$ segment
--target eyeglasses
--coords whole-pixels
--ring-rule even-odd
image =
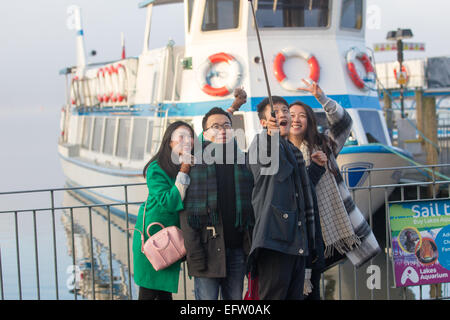
[[[227,122],[225,122],[225,123],[221,125],[216,123],[212,125],[208,128],[203,131],[206,131],[210,129],[214,129],[212,130],[219,131],[220,129],[229,130],[233,127],[232,126],[231,123]]]

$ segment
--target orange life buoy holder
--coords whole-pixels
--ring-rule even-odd
[[[117,88],[116,89],[116,98],[118,102],[122,102],[127,99],[127,92],[126,94],[127,88],[126,84],[127,80],[127,72],[126,68],[123,64],[119,63],[114,67],[113,65],[113,70],[116,77],[115,79]]]
[[[280,84],[283,88],[289,91],[299,91],[299,87],[293,81],[288,79],[284,72],[283,67],[284,63],[288,58],[293,57],[299,57],[307,61],[310,68],[309,79],[314,82],[318,82],[320,77],[320,66],[316,57],[312,54],[301,50],[290,48],[284,48],[277,54],[274,60],[273,66],[273,70],[276,78]]]
[[[97,72],[97,99],[99,102],[100,103],[106,102],[105,87],[105,79],[104,72],[103,68],[100,68]]]
[[[352,48],[346,53],[347,70],[353,82],[359,89],[364,90],[370,89],[374,86],[370,86],[366,83],[372,82],[374,85],[376,77],[374,68],[368,56],[365,52],[360,51],[356,48]],[[363,79],[360,77],[356,69],[355,62],[356,60],[360,61],[364,67],[366,75]]]
[[[80,80],[78,76],[76,75],[72,78],[71,83],[71,93],[70,91],[71,99],[71,103],[72,105],[76,105],[78,106],[80,102],[80,95],[79,97],[80,89]]]
[[[202,91],[209,95],[214,96],[225,96],[231,93],[239,84],[241,80],[242,74],[241,67],[239,63],[232,55],[222,52],[211,55],[208,57],[204,63],[199,67],[198,78],[199,83]],[[217,88],[210,85],[207,80],[208,76],[213,65],[222,62],[228,63],[230,68],[230,72],[227,83],[223,86]]]
[[[401,72],[405,74],[405,84],[408,83],[409,79],[409,75],[408,70],[404,64],[403,63],[401,70]],[[398,84],[399,80],[398,76],[399,76],[397,69],[401,69],[399,68],[399,64],[398,61],[396,65],[393,69],[394,76]]]
[[[61,137],[64,138],[65,133],[64,128],[65,130],[66,115],[66,111],[65,107],[62,107],[61,111],[60,122]]]

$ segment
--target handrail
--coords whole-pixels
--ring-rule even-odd
[[[423,166],[419,163],[407,157],[403,156],[403,155],[392,148],[386,145],[379,143],[374,143],[370,145],[374,145],[381,146],[390,151],[401,158],[413,164],[415,164],[416,167],[420,167]],[[450,177],[447,176],[433,170],[431,170],[428,168],[424,168],[424,170],[436,175],[444,179],[449,180],[450,180]],[[433,164],[431,167],[435,167]]]
[[[5,195],[42,192],[59,191],[77,190],[88,189],[105,188],[124,187],[146,185],[146,182],[139,182],[137,183],[116,184],[102,185],[81,186],[73,187],[61,187],[42,189],[22,190],[8,191],[4,191],[0,192],[0,196]],[[445,164],[423,165],[418,163],[411,160],[410,162],[416,163],[418,165],[410,166],[403,166],[383,168],[352,169],[344,169],[340,171],[341,173],[356,172],[373,172],[384,171],[401,170],[418,169],[422,168],[426,170],[428,168],[435,168],[450,167],[450,164]],[[393,149],[392,149],[385,145],[374,143],[373,145],[379,145],[384,147],[393,152],[397,152]],[[445,179],[450,180],[450,177],[441,174]]]
[[[128,205],[141,205],[143,201],[128,202],[127,186],[145,186],[145,183],[131,183],[100,186],[86,186],[3,192],[0,195],[46,192],[51,193],[52,205],[39,208],[12,210],[2,210],[0,214],[9,214],[13,219],[14,229],[10,230],[11,239],[15,238],[16,261],[17,267],[17,283],[19,299],[23,299],[23,277],[21,265],[30,264],[35,266],[37,299],[41,299],[42,283],[40,276],[43,272],[53,272],[46,268],[41,269],[41,260],[38,248],[39,243],[36,220],[39,214],[44,217],[55,216],[55,212],[62,211],[66,218],[63,222],[68,241],[65,245],[71,258],[69,265],[85,268],[81,271],[87,276],[81,284],[73,290],[74,299],[78,299],[79,294],[96,299],[98,284],[108,284],[103,290],[102,298],[114,299],[114,291],[124,299],[133,299],[133,286],[130,242],[133,235],[127,231],[132,229],[132,224],[128,220]],[[59,206],[54,206],[54,192],[96,188],[109,188],[124,187],[125,198],[111,203],[87,203],[83,201],[77,202],[72,205],[62,202]],[[392,203],[397,203],[398,194],[393,201],[388,199],[389,189],[398,187],[402,188],[400,201],[405,201],[403,189],[409,187],[417,188],[417,195],[415,199],[419,201],[430,200],[421,196],[419,187],[450,185],[450,180],[444,181],[434,181],[377,185],[372,185],[369,176],[369,185],[349,188],[354,197],[359,194],[360,190],[368,191],[369,207],[371,202],[372,192],[384,193],[385,207]],[[60,272],[57,267],[61,260],[57,261],[57,248],[65,243],[56,242],[56,232],[54,228],[52,235],[53,245],[54,282],[56,299],[60,298],[58,282]],[[19,216],[30,220],[34,231],[34,239],[28,240],[19,233]],[[106,224],[107,228],[98,228],[100,237],[97,239],[94,234],[93,221],[93,213],[97,213],[103,218],[102,223]],[[180,295],[181,299],[188,299],[187,288],[192,288],[192,281],[187,279],[186,272],[186,262],[182,266],[184,281],[184,296]],[[402,169],[417,169],[416,165],[403,167],[364,169],[350,170],[378,172]],[[120,220],[112,220],[111,215],[118,206],[126,206],[126,215]],[[339,277],[338,284],[339,296],[342,300],[341,287],[348,277],[341,278],[342,269],[347,270],[344,265],[337,265]],[[389,252],[389,218],[385,222],[386,235],[385,252]],[[1,299],[5,299],[3,281],[5,274],[1,271],[2,266],[0,261],[0,279]],[[101,253],[95,253],[94,238],[97,244],[105,248],[103,258],[99,257]],[[389,280],[392,274],[389,267],[389,255],[386,255],[385,269]],[[120,290],[114,284],[116,272],[120,272],[121,281]],[[75,236],[78,232],[76,227],[79,223],[81,227],[80,239],[84,239],[83,243],[77,242]],[[390,299],[391,286],[388,279],[385,289],[388,299]],[[25,258],[22,250],[34,250],[35,254]],[[449,164],[419,166],[423,168],[450,166]],[[80,220],[73,219],[80,209],[84,210]],[[355,280],[354,291],[354,296],[357,300],[358,285]],[[119,268],[113,266],[113,258],[119,262]],[[96,262],[102,259],[106,259],[104,264],[98,266]],[[373,226],[371,210],[368,223]],[[27,280],[27,290],[34,285]],[[100,272],[106,272],[105,278],[101,277]],[[370,263],[380,265],[379,260]],[[90,266],[84,266],[83,262],[88,262]],[[352,277],[356,278],[356,268]],[[109,287],[109,296],[106,295]],[[434,194],[432,199],[437,199]]]
[[[119,187],[144,185],[147,183],[143,182],[138,183],[119,184],[107,185],[100,185],[88,186],[70,187],[42,189],[27,190],[21,191],[16,191],[0,192],[0,196],[3,195],[13,194],[28,193],[46,192],[53,191],[62,191],[73,190],[88,189],[116,187]]]
[[[129,205],[139,205],[143,203],[143,201],[139,201],[141,202],[128,202],[106,203],[102,203],[86,205],[72,206],[53,207],[47,208],[40,208],[38,209],[34,208],[30,209],[10,210],[0,211],[0,214],[7,213],[13,213],[11,212],[18,213],[36,211],[47,211],[54,210],[75,209],[87,208],[100,207],[117,206],[122,205],[120,206]]]

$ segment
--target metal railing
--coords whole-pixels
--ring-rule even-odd
[[[19,216],[31,212],[33,216],[33,240],[35,261],[36,287],[37,300],[41,298],[40,285],[39,254],[37,225],[36,218],[37,214],[50,214],[51,218],[51,235],[53,254],[54,284],[55,292],[55,299],[60,299],[60,283],[58,265],[57,261],[58,255],[58,251],[56,221],[56,215],[58,211],[68,217],[67,226],[69,229],[70,250],[72,254],[72,267],[75,273],[79,272],[76,266],[75,230],[74,211],[84,209],[88,214],[88,229],[90,248],[90,257],[92,289],[92,298],[96,299],[95,282],[95,266],[93,249],[94,235],[92,223],[92,218],[93,212],[103,215],[107,221],[107,242],[109,266],[109,278],[110,298],[113,299],[113,253],[111,249],[112,240],[111,235],[112,215],[124,220],[124,225],[118,227],[124,231],[130,229],[134,225],[135,217],[129,212],[129,207],[133,205],[140,205],[142,202],[128,202],[128,188],[139,186],[145,187],[145,183],[133,183],[135,184],[115,185],[107,185],[83,187],[73,187],[46,189],[5,192],[0,192],[0,197],[15,195],[23,195],[33,193],[48,194],[50,198],[50,204],[39,208],[7,210],[0,211],[0,215],[13,214],[14,218],[14,232],[16,255],[18,298],[22,300],[22,281],[20,248]],[[55,193],[60,192],[73,192],[86,191],[94,189],[119,188],[123,188],[123,200],[115,202],[83,204],[75,205],[55,205]],[[132,236],[127,232],[125,232],[126,256],[128,279],[131,279],[130,256],[130,248],[128,239]],[[2,300],[5,295],[2,265],[0,255],[0,286]],[[133,298],[132,294],[131,281],[128,281],[129,298]],[[77,287],[73,292],[75,300],[78,296]],[[74,274],[74,278],[79,278],[80,274]],[[120,215],[119,207],[123,207]]]
[[[134,188],[147,188],[145,183],[57,188],[4,192],[0,192],[0,204],[10,197],[40,194],[46,196],[45,204],[31,208],[0,208],[0,224],[4,226],[0,232],[2,243],[0,250],[0,285],[1,299],[48,299],[134,299],[137,295],[132,276],[132,232],[127,231],[134,227],[138,206],[143,202],[129,202],[129,196]],[[349,189],[358,207],[366,206],[367,219],[384,251],[358,270],[347,261],[339,264],[323,274],[321,282],[321,296],[325,299],[428,299],[423,294],[424,287],[394,288],[390,241],[388,207],[389,202],[422,199],[449,198],[450,180],[437,179],[436,172],[449,165],[419,166],[379,169],[363,169],[368,173],[364,183]],[[396,172],[396,170],[418,172],[429,181],[410,181],[406,183],[376,184],[377,175]],[[183,262],[180,277],[182,288],[174,299],[193,299],[193,284],[186,274],[186,266]],[[379,266],[384,285],[380,288],[366,288],[368,266]],[[118,187],[123,190],[123,199],[99,201],[98,192]],[[448,299],[448,285],[443,285],[445,291],[435,296],[440,299]],[[376,202],[381,200],[380,208],[376,208]],[[41,223],[38,219],[47,219],[46,223]],[[40,245],[45,240],[48,246]],[[344,177],[349,172],[343,172]],[[64,273],[60,268],[66,268]]]
[[[385,168],[353,170],[353,172],[364,171],[369,173],[365,185],[352,187],[349,188],[353,199],[359,208],[368,202],[367,219],[383,252],[357,270],[347,261],[335,267],[338,274],[339,288],[336,295],[328,298],[347,299],[412,299],[417,298],[421,300],[429,298],[423,296],[424,287],[430,287],[430,292],[434,290],[430,296],[435,295],[434,299],[450,299],[449,284],[444,284],[445,293],[441,296],[442,290],[438,292],[436,285],[428,285],[412,287],[395,288],[393,270],[391,240],[389,221],[389,204],[412,200],[450,199],[450,179],[443,179],[439,172],[449,168],[450,164],[441,164],[437,165],[429,165]],[[372,184],[373,177],[378,174],[399,170],[403,171],[402,175],[408,177],[404,183],[386,184]],[[366,282],[371,266],[381,267],[381,275],[384,281],[384,286],[379,289],[368,289]],[[383,205],[374,212],[371,205],[381,193],[383,197]],[[322,277],[322,297],[327,298],[324,286],[327,276],[327,271]],[[342,274],[345,269],[352,270],[352,274],[342,281]],[[344,281],[353,283],[352,289],[349,285],[345,295],[342,291],[342,287],[345,287]],[[343,176],[348,172],[342,171]],[[422,177],[423,181],[417,180]],[[379,227],[381,223],[383,228]]]

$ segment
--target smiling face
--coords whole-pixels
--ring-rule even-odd
[[[289,109],[288,106],[283,103],[274,103],[273,108],[275,113],[275,117],[280,127],[280,136],[284,137],[288,136],[290,127],[291,125],[291,117],[289,113]],[[271,116],[271,110],[270,105],[267,105],[264,113],[265,117],[265,119],[261,119],[260,122],[263,127],[267,127],[267,121]]]
[[[292,105],[289,110],[292,119],[292,123],[289,134],[293,136],[299,136],[303,138],[305,135],[307,128],[308,124],[307,119],[307,114],[304,107],[299,105]]]
[[[215,143],[221,144],[226,143],[232,138],[232,125],[230,119],[226,116],[222,114],[214,114],[209,116],[206,122],[206,128],[204,131],[203,135],[205,139]]]
[[[190,154],[194,142],[192,137],[191,132],[188,127],[183,126],[179,126],[172,134],[171,139],[170,146],[173,152],[180,155],[184,153],[186,154]]]

